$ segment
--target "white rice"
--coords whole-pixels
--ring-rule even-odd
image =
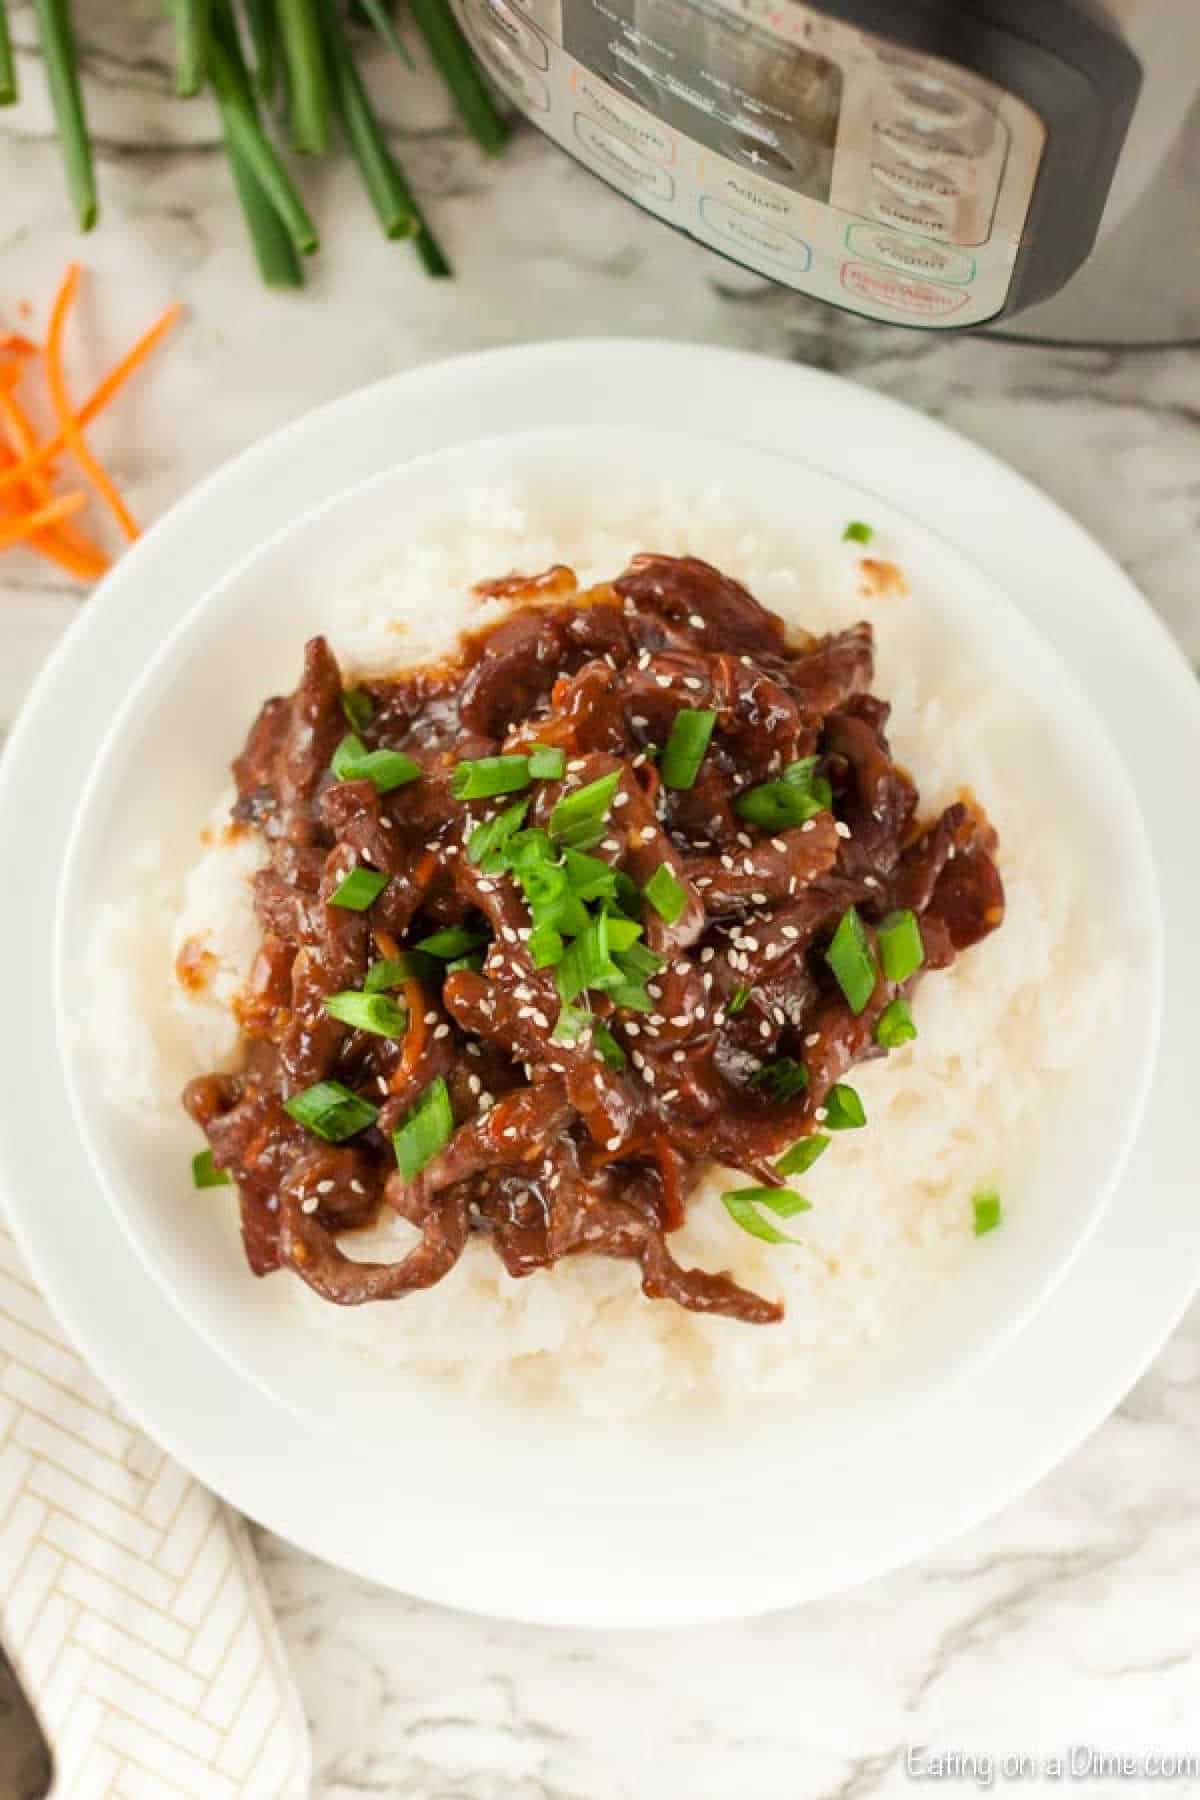
[[[516,1282],[484,1243],[471,1243],[459,1266],[438,1287],[394,1304],[343,1310],[318,1301],[300,1282],[280,1274],[301,1320],[386,1363],[525,1398],[567,1398],[575,1409],[610,1417],[663,1402],[736,1403],[748,1394],[791,1394],[920,1313],[973,1247],[971,1193],[984,1185],[1002,1190],[1008,1227],[1017,1229],[1040,1120],[1054,1115],[1053,1094],[1101,1029],[1115,992],[1051,798],[1016,747],[1023,733],[1045,729],[1021,694],[988,680],[953,650],[921,597],[919,571],[909,568],[910,595],[873,598],[860,594],[857,546],[821,550],[747,523],[715,489],[701,503],[595,496],[585,519],[523,492],[490,491],[465,498],[462,523],[410,538],[330,594],[326,631],[348,675],[390,669],[449,649],[462,627],[481,623],[498,609],[470,598],[472,581],[565,560],[588,582],[612,577],[638,549],[699,554],[731,573],[792,624],[823,632],[868,615],[877,629],[876,692],[891,701],[894,752],[915,773],[926,817],[971,786],[999,830],[1009,913],[1002,931],[920,986],[914,1005],[920,1039],[852,1076],[871,1121],[866,1131],[839,1134],[820,1163],[798,1182],[814,1208],[786,1225],[797,1246],[765,1246],[734,1227],[717,1196],[743,1179],[712,1171],[671,1246],[681,1262],[731,1271],[744,1285],[787,1302],[782,1325],[756,1329],[642,1298],[635,1265],[582,1257]],[[112,1096],[171,1127],[184,1079],[236,1060],[237,1033],[229,1005],[246,976],[257,939],[248,880],[263,858],[255,840],[224,837],[225,795],[190,869],[167,869],[153,846],[142,857],[125,898],[103,910],[91,1006]],[[193,994],[175,978],[174,957],[188,939],[199,939],[217,962],[204,991]],[[394,1258],[414,1234],[399,1222],[344,1243],[348,1254]],[[245,1272],[246,1304],[263,1293]]]

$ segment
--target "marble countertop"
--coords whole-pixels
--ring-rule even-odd
[[[459,272],[454,284],[427,282],[408,251],[380,239],[346,163],[308,182],[326,246],[303,296],[265,294],[251,268],[209,105],[172,100],[156,4],[110,1],[80,11],[104,216],[97,235],[81,243],[71,230],[35,63],[24,58],[28,104],[0,117],[0,325],[27,299],[42,307],[69,256],[87,261],[88,362],[116,349],[170,297],[187,303],[188,320],[154,375],[94,435],[142,518],[150,521],[223,459],[311,406],[392,371],[485,345],[585,334],[673,337],[740,347],[837,371],[940,417],[1004,457],[1054,496],[1114,554],[1200,662],[1200,354],[1071,353],[889,331],[832,313],[740,272],[642,216],[528,130],[499,165],[488,164],[459,136],[427,71],[382,79],[379,91],[404,162]],[[545,1631],[466,1618],[371,1588],[259,1532],[259,1549],[312,1723],[321,1800],[368,1794],[439,1800],[786,1800],[896,1794],[909,1788],[905,1746],[1035,1754],[1078,1744],[1139,1753],[1200,1738],[1200,1310],[1195,1309],[1118,1413],[1032,1494],[934,1557],[838,1599],[752,1623],[647,1635]],[[43,660],[85,599],[33,560],[7,554],[0,570],[0,730],[10,721]],[[29,8],[11,7],[18,46],[33,37]],[[1138,1782],[1096,1782],[1089,1792],[1138,1792]]]

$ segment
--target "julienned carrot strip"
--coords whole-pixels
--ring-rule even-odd
[[[425,1010],[425,999],[422,985],[417,979],[403,981],[401,988],[407,1011],[408,1021],[400,1057],[389,1084],[393,1092],[398,1092],[419,1062],[426,1041]]]
[[[80,428],[86,427],[100,414],[123,384],[174,326],[182,315],[183,307],[173,303],[110,370],[75,416]],[[0,476],[0,492],[34,467],[42,467],[51,462],[67,448],[65,433],[61,431],[36,449],[24,463]]]
[[[78,288],[81,267],[73,262],[68,268],[54,303],[46,346],[46,370],[52,400],[60,428],[68,447],[88,480],[108,506],[127,537],[132,540],[139,536],[138,528],[107,472],[93,455],[72,411],[62,363],[62,342],[66,320]]]
[[[38,348],[36,344],[24,334],[16,332],[0,333],[0,352],[9,353],[26,357],[36,354]]]
[[[74,526],[61,524],[54,533],[39,533],[30,546],[82,579],[91,579],[107,570],[110,562],[98,545]],[[14,392],[0,389],[0,414],[15,454],[26,459],[37,449],[36,435]],[[49,480],[39,466],[18,486],[18,492],[23,490],[30,506],[48,504],[53,498]],[[55,555],[54,550],[60,550],[65,554]]]
[[[39,532],[78,511],[86,504],[86,496],[81,492],[73,492],[33,512],[0,522],[0,549],[6,548]]]
[[[40,529],[26,540],[26,547],[42,556],[81,581],[93,581],[108,570],[109,560],[99,548],[68,522],[60,521],[56,527]],[[14,490],[23,499],[27,511],[36,509],[37,501],[27,481]],[[4,445],[0,442],[0,468],[10,460]],[[7,510],[10,518],[13,514],[14,508],[10,503]],[[5,504],[0,497],[0,507]]]

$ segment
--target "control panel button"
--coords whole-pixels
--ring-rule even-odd
[[[481,28],[475,12],[464,8],[463,17],[472,44],[499,85],[520,105],[529,111],[548,112],[550,108],[550,96],[545,82],[522,59],[507,40]]]
[[[876,186],[904,200],[920,203],[957,200],[963,191],[962,185],[949,174],[930,168],[922,168],[894,159],[887,162],[874,162],[871,167],[871,173]]]
[[[543,71],[549,68],[548,46],[540,33],[505,0],[467,0],[467,9],[474,23],[482,33],[489,34],[496,41],[506,43],[508,47],[532,67]]]
[[[674,196],[674,180],[665,169],[651,162],[625,138],[587,115],[577,112],[574,117],[574,135],[594,164],[607,175],[618,179],[641,194],[668,200]]]
[[[812,251],[807,243],[764,219],[736,208],[711,195],[703,195],[699,204],[700,217],[713,232],[737,245],[747,259],[755,263],[764,259],[783,265],[794,271],[805,272],[812,264]]]
[[[878,147],[884,156],[898,153],[918,166],[940,166],[955,170],[971,161],[972,152],[965,138],[944,131],[922,131],[895,118],[875,121],[874,130]]]
[[[953,239],[951,222],[945,209],[931,204],[914,204],[885,193],[875,193],[868,208],[872,215],[882,222],[906,231],[911,231],[939,239]]]
[[[848,292],[878,308],[916,318],[932,319],[951,315],[967,304],[969,295],[962,289],[911,278],[860,262],[847,262],[841,269],[841,285]]]
[[[947,134],[964,137],[975,155],[983,154],[991,142],[996,126],[995,116],[983,103],[972,96],[931,77],[916,77],[892,82],[888,91],[890,103],[886,113],[907,129],[939,136]]]
[[[976,261],[969,253],[898,233],[879,226],[861,223],[849,226],[846,235],[847,247],[860,258],[885,264],[913,277],[925,277],[964,286],[975,279]]]
[[[601,80],[577,67],[572,74],[572,86],[578,99],[603,123],[629,137],[645,155],[658,162],[669,164],[675,160],[676,147],[673,135],[660,121],[617,93]]]
[[[778,146],[755,133],[748,133],[730,129],[721,134],[720,150],[732,159],[744,163],[766,179],[779,175],[790,176],[795,172],[795,164]]]

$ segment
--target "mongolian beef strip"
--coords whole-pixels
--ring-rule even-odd
[[[869,624],[799,643],[740,585],[697,559],[640,555],[616,582],[581,592],[569,568],[505,578],[480,590],[510,609],[451,660],[348,688],[324,639],[310,642],[296,693],[267,701],[236,764],[235,820],[263,835],[271,860],[255,879],[262,943],[239,1009],[246,1047],[242,1070],[193,1080],[184,1102],[239,1191],[246,1256],[258,1275],[284,1265],[339,1305],[397,1297],[440,1281],[474,1233],[485,1236],[514,1277],[583,1253],[636,1261],[646,1295],[753,1323],[778,1320],[782,1309],[723,1275],[682,1268],[667,1248],[700,1175],[714,1161],[745,1171],[768,1202],[814,1133],[861,1122],[845,1073],[915,1034],[907,1002],[924,972],[944,967],[1000,924],[1005,904],[987,818],[967,800],[921,824],[915,783],[889,754],[886,704],[870,693],[874,647]],[[345,1254],[337,1241],[390,1208],[420,1234],[400,1261],[378,1265]]]

